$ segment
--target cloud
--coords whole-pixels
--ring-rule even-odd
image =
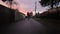
[[[41,7],[41,6],[38,2],[40,0],[14,0],[17,2],[18,2],[18,3],[20,6],[21,7],[28,10],[34,11],[35,5],[35,1],[37,2],[37,7],[37,11],[43,11],[47,9],[43,7]]]
[[[13,0],[18,3],[18,7],[16,6],[12,7],[15,8],[13,7],[17,8],[16,7],[18,8],[20,12],[25,13],[26,14],[29,10],[29,12],[32,11],[34,12],[35,8],[35,1],[37,2],[37,12],[43,13],[42,12],[47,10],[49,8],[47,7],[42,7],[39,3],[38,1],[41,1],[39,0]],[[1,1],[0,2],[1,3],[3,4]],[[5,3],[4,5],[6,5]]]

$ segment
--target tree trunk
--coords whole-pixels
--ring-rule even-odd
[[[51,8],[53,8],[53,1],[55,0],[51,0]]]

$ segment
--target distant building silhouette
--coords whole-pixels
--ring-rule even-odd
[[[58,7],[58,9],[57,8],[49,9],[48,11],[46,11],[40,14],[40,17],[44,17],[44,18],[52,18],[53,19],[54,18],[54,19],[60,19],[60,7]],[[58,10],[58,11],[57,10]]]
[[[38,18],[40,18],[40,13],[38,11],[38,14],[37,12],[35,16]]]

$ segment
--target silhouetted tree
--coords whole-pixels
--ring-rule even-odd
[[[7,2],[5,1],[9,2],[7,4],[9,3],[10,7],[11,9],[13,4],[17,5],[19,3],[17,3],[12,0],[2,0],[3,2]]]
[[[12,0],[2,0],[3,2],[8,1],[14,1]]]
[[[43,7],[48,6],[50,5],[52,9],[54,5],[58,5],[60,1],[60,0],[42,0],[38,2],[43,6]]]
[[[10,9],[11,8],[13,0],[2,0],[3,2],[8,1],[10,5]]]
[[[33,16],[33,12],[31,10],[30,15],[31,18]]]
[[[7,0],[2,0],[4,2]]]

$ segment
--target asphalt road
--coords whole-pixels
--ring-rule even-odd
[[[28,18],[27,18],[23,20],[18,22],[7,25],[2,25],[0,29],[1,33],[2,34],[52,34],[51,30],[52,32],[52,30],[42,24],[41,24],[35,20],[31,18],[28,20]]]

